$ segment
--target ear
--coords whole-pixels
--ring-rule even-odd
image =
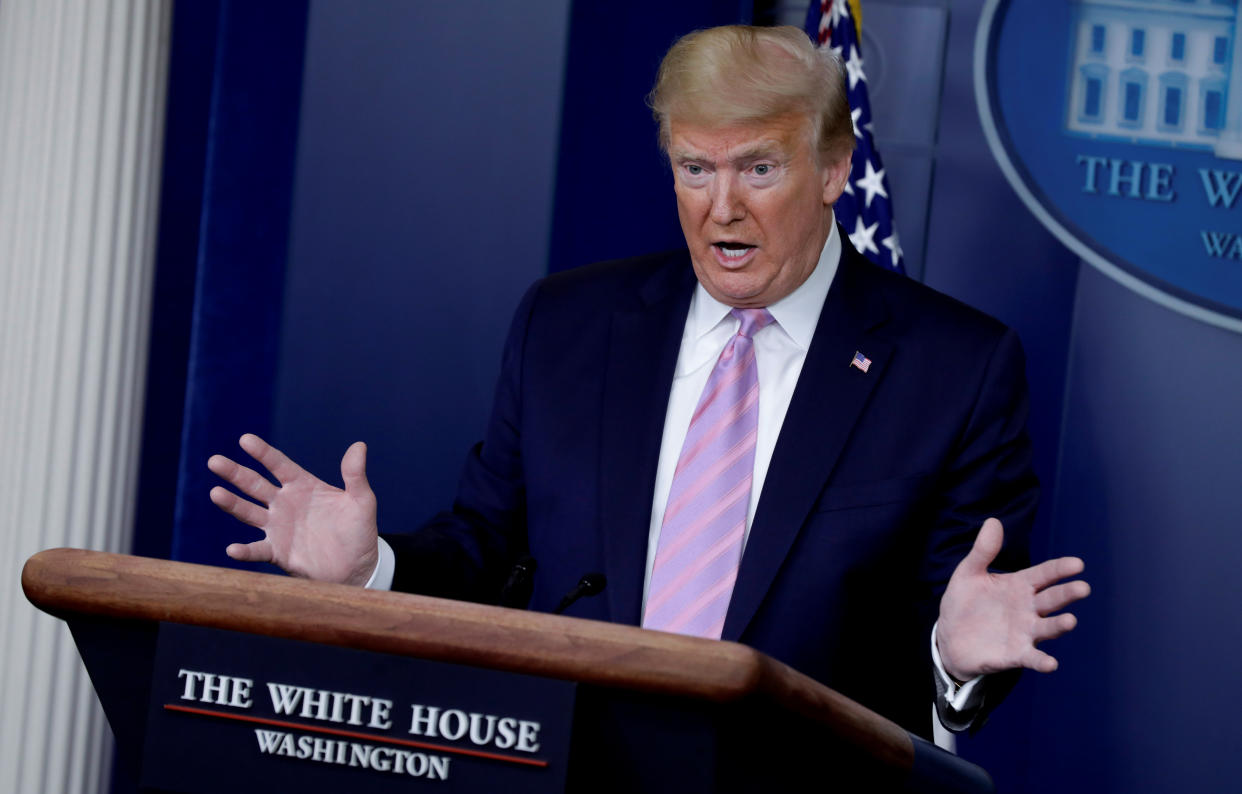
[[[850,174],[852,161],[852,151],[828,163],[821,169],[824,182],[823,200],[826,206],[831,206],[836,202],[843,192]]]

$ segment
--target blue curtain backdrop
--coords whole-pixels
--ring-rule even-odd
[[[240,428],[264,434],[269,429],[287,251],[294,156],[296,149],[307,10],[306,0],[256,3],[224,1],[178,4],[174,16],[168,116],[151,355],[148,380],[151,406],[145,420],[136,550],[165,552],[172,559],[226,564],[215,511],[205,497],[213,479],[204,464],[211,452],[233,448]]]

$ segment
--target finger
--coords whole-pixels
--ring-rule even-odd
[[[1037,590],[1041,590],[1063,579],[1083,573],[1085,566],[1082,560],[1076,557],[1062,557],[1049,560],[1026,569],[1020,572],[1031,586]]]
[[[995,559],[1003,544],[1003,528],[1001,522],[995,518],[988,518],[983,524],[968,555],[963,560],[958,567],[966,569],[970,573],[986,573],[988,567]]]
[[[1038,614],[1045,616],[1063,609],[1070,604],[1088,596],[1091,588],[1087,582],[1080,580],[1076,580],[1047,588],[1037,594],[1035,598],[1035,604]]]
[[[1048,654],[1035,648],[1031,648],[1020,660],[1022,666],[1035,671],[1045,673],[1050,673],[1055,671],[1059,665],[1057,660]]]
[[[279,489],[265,478],[250,468],[241,465],[222,455],[213,455],[208,461],[208,469],[252,498],[269,505],[276,496]]]
[[[366,474],[366,462],[367,448],[364,442],[359,441],[351,445],[347,450],[341,461],[341,472],[345,490],[355,497],[372,494]]]
[[[241,448],[263,465],[282,485],[296,478],[305,474],[304,470],[281,452],[254,434],[244,434],[239,441]]]
[[[1059,637],[1074,629],[1077,624],[1077,617],[1069,612],[1038,620],[1035,625],[1032,638],[1035,643],[1041,642]]]
[[[267,509],[241,498],[221,486],[216,486],[211,489],[209,496],[212,502],[223,510],[244,523],[261,529],[265,527],[269,515]]]
[[[232,559],[245,562],[273,562],[271,543],[264,539],[247,544],[233,543],[226,547],[226,554]]]

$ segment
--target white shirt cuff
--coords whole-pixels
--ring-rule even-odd
[[[985,676],[979,675],[959,686],[947,672],[944,667],[938,651],[936,640],[937,623],[933,627],[931,638],[931,652],[936,673],[943,685],[943,690],[946,703],[953,712],[962,713],[979,707],[982,699],[982,689],[979,684]]]
[[[364,587],[373,590],[391,590],[395,569],[395,555],[390,546],[381,538],[377,538],[378,548],[378,560],[374,571]]]

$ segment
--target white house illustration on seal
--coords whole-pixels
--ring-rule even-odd
[[[1074,0],[1070,34],[1070,68],[1066,129],[1075,134],[1149,145],[1209,149],[1217,156],[1242,160],[1242,58],[1234,63],[1234,44],[1242,12],[1238,0]]]

